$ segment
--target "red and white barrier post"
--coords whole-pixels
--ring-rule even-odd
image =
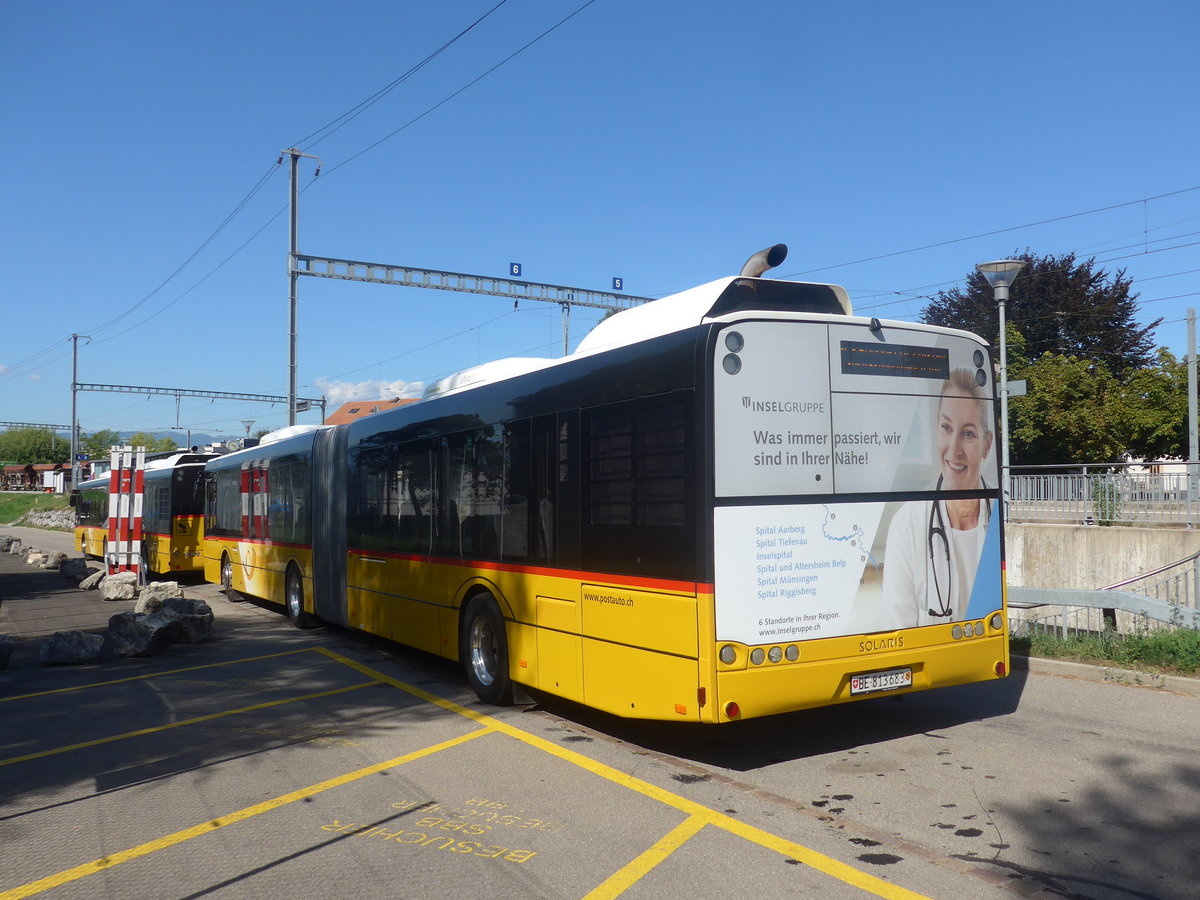
[[[140,576],[144,562],[142,558],[142,516],[144,483],[145,447],[111,447],[111,460],[109,502],[108,537],[106,560],[108,575],[131,570]]]

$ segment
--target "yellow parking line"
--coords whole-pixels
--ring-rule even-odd
[[[585,896],[585,900],[609,900],[617,897],[660,863],[704,827],[705,823],[699,816],[691,816],[648,849],[610,877]]]
[[[55,694],[75,692],[97,687],[107,686],[207,669],[258,661],[302,653],[312,652],[314,648],[308,647],[300,649],[241,659],[152,673],[107,681],[43,691],[8,697],[0,697],[0,703],[42,697]]]
[[[466,742],[489,732],[486,727],[453,739],[339,776],[260,803],[154,840],[57,873],[0,893],[0,900],[19,900],[66,884],[236,823],[368,776],[425,757]]]
[[[831,877],[888,900],[925,900],[924,896],[876,877],[824,854],[714,811],[696,802],[687,799],[486,715],[393,678],[323,647],[315,647],[316,651],[351,667],[363,674],[398,688],[411,695],[458,714],[586,770],[600,777],[673,807],[702,822],[719,828],[803,863]]]
[[[51,749],[0,760],[1,767],[104,744],[165,731],[171,729],[213,720],[225,717],[269,708],[286,704],[330,696],[379,684],[379,680],[372,680],[364,683],[306,695],[265,702],[235,709],[200,716],[163,725],[150,727],[66,746]]]

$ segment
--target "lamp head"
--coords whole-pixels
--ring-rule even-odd
[[[1017,275],[1025,265],[1025,261],[1018,259],[1007,259],[976,264],[977,271],[984,276],[993,289],[997,300],[1005,300],[1008,296],[1008,289]]]

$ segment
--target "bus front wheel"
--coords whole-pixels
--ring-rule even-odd
[[[286,612],[290,622],[297,628],[302,629],[312,628],[316,623],[313,616],[305,611],[304,605],[303,581],[298,569],[294,564],[288,567],[285,584],[285,598]]]
[[[510,705],[514,699],[509,672],[507,640],[504,621],[494,600],[489,594],[478,594],[467,602],[462,620],[461,645],[460,654],[469,684],[480,700],[493,705]]]

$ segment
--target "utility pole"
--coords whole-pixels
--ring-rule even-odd
[[[1190,307],[1187,312],[1188,346],[1188,418],[1189,450],[1187,471],[1188,475],[1188,527],[1194,527],[1193,510],[1197,500],[1197,480],[1200,475],[1197,465],[1199,459],[1198,452],[1197,392],[1196,323],[1195,309]]]
[[[91,341],[91,337],[72,333],[73,344],[73,361],[71,389],[72,393],[71,442],[71,486],[73,491],[79,483],[78,438],[79,429],[77,419],[77,395],[78,381],[77,374],[78,352],[78,341],[81,337]]]
[[[296,425],[297,359],[298,296],[298,283],[296,263],[298,252],[298,164],[301,157],[318,160],[314,178],[320,173],[320,157],[305,154],[296,148],[290,148],[282,152],[290,156],[289,247],[288,261],[289,281],[289,386],[288,425]]]

